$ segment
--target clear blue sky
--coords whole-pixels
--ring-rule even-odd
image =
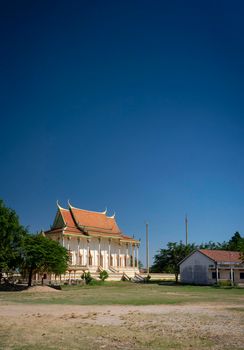
[[[137,1],[133,0],[117,1],[44,1],[5,1],[0,4],[0,29],[2,34],[0,58],[1,81],[0,102],[1,131],[0,148],[1,167],[0,174],[0,197],[19,214],[22,224],[29,226],[32,232],[49,227],[55,215],[57,198],[64,207],[69,199],[74,206],[92,210],[104,210],[107,206],[110,213],[116,212],[118,223],[124,232],[142,239],[141,257],[144,261],[145,239],[145,221],[149,221],[151,256],[168,242],[184,240],[184,215],[189,214],[189,240],[193,242],[228,240],[235,231],[244,232],[244,24],[243,20],[244,6],[242,1]]]

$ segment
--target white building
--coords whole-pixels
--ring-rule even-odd
[[[135,239],[123,234],[116,223],[115,216],[107,216],[107,212],[96,212],[75,208],[68,203],[69,207],[66,209],[60,207],[57,202],[58,210],[54,222],[50,230],[46,231],[45,235],[50,238],[56,240],[69,251],[70,259],[69,267],[67,272],[61,279],[74,279],[79,278],[83,271],[89,271],[94,274],[102,270],[107,270],[111,279],[113,276],[117,279],[125,273],[128,277],[132,277],[139,272],[138,262],[139,260],[139,241]]]
[[[180,266],[180,279],[182,283],[196,284],[209,285],[217,283],[220,281],[229,281],[234,284],[244,283],[244,264],[242,261],[240,253],[231,251],[217,250],[200,249],[189,254],[186,258],[181,261]]]

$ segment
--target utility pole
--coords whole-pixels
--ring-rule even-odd
[[[148,230],[148,223],[146,223],[146,261],[147,271],[147,275],[149,275],[149,245]]]
[[[185,231],[186,235],[186,241],[185,241],[187,246],[188,242],[188,220],[187,215],[186,213],[185,220],[185,227],[186,233]]]

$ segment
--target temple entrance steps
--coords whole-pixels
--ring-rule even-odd
[[[112,267],[109,267],[109,268],[107,271],[109,275],[109,278],[106,280],[125,280],[135,282],[144,282],[144,278],[137,272],[138,270],[135,271],[134,268],[128,268],[124,270],[117,270]]]
[[[118,273],[120,272],[113,267],[111,265],[108,270],[109,270],[108,273],[110,272],[114,273]]]
[[[144,278],[139,274],[139,270],[133,267],[116,267],[110,266],[109,268],[105,268],[101,266],[88,266],[76,265],[74,266],[70,266],[68,272],[63,278],[65,279],[74,280],[80,279],[84,272],[90,272],[92,277],[97,280],[100,280],[99,276],[101,271],[106,270],[109,276],[106,281],[116,281],[125,280],[135,282],[143,282]]]
[[[141,274],[135,273],[135,275],[132,279],[132,282],[139,283],[144,283],[145,282],[145,278],[140,275]]]
[[[109,277],[108,276],[107,281],[121,281],[123,276],[123,273],[117,272],[118,273],[114,272],[108,271]]]
[[[86,269],[89,270],[91,274],[96,273],[97,273],[97,269],[98,270],[96,266],[90,266]]]
[[[144,278],[134,271],[119,271],[113,268],[105,269],[104,269],[101,267],[94,271],[90,271],[91,273],[92,278],[97,279],[95,280],[100,280],[99,276],[101,271],[105,270],[107,271],[109,276],[108,277],[106,280],[107,281],[118,281],[125,280],[135,282],[144,282]]]
[[[96,280],[100,280],[99,275],[101,273],[97,272],[91,272],[91,277]]]
[[[122,279],[123,275],[123,273],[117,272],[113,272],[110,270],[106,270],[107,271],[109,276],[106,280],[107,281],[120,281]],[[91,272],[91,276],[96,280],[100,280],[99,276],[101,271],[97,271],[95,272]],[[104,270],[106,269],[102,269]]]
[[[95,280],[100,280],[99,275],[100,277],[100,272],[106,270],[109,276],[106,280],[109,281],[116,281],[125,280],[133,282],[144,282],[144,278],[138,273],[139,271],[134,269],[133,267],[129,268],[118,270],[114,267],[110,266],[110,267],[105,269],[101,266],[97,266],[99,267],[89,267],[89,270],[91,274],[92,278],[97,279]]]

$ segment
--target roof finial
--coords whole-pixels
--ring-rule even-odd
[[[72,206],[69,199],[68,200],[68,205],[71,209],[72,207]]]
[[[107,208],[106,206],[105,211],[102,212],[102,214],[106,214],[107,212]]]
[[[115,211],[114,214],[108,218],[114,219],[115,217]]]
[[[56,204],[59,209],[62,209],[60,205],[59,204],[58,200],[57,199]]]

